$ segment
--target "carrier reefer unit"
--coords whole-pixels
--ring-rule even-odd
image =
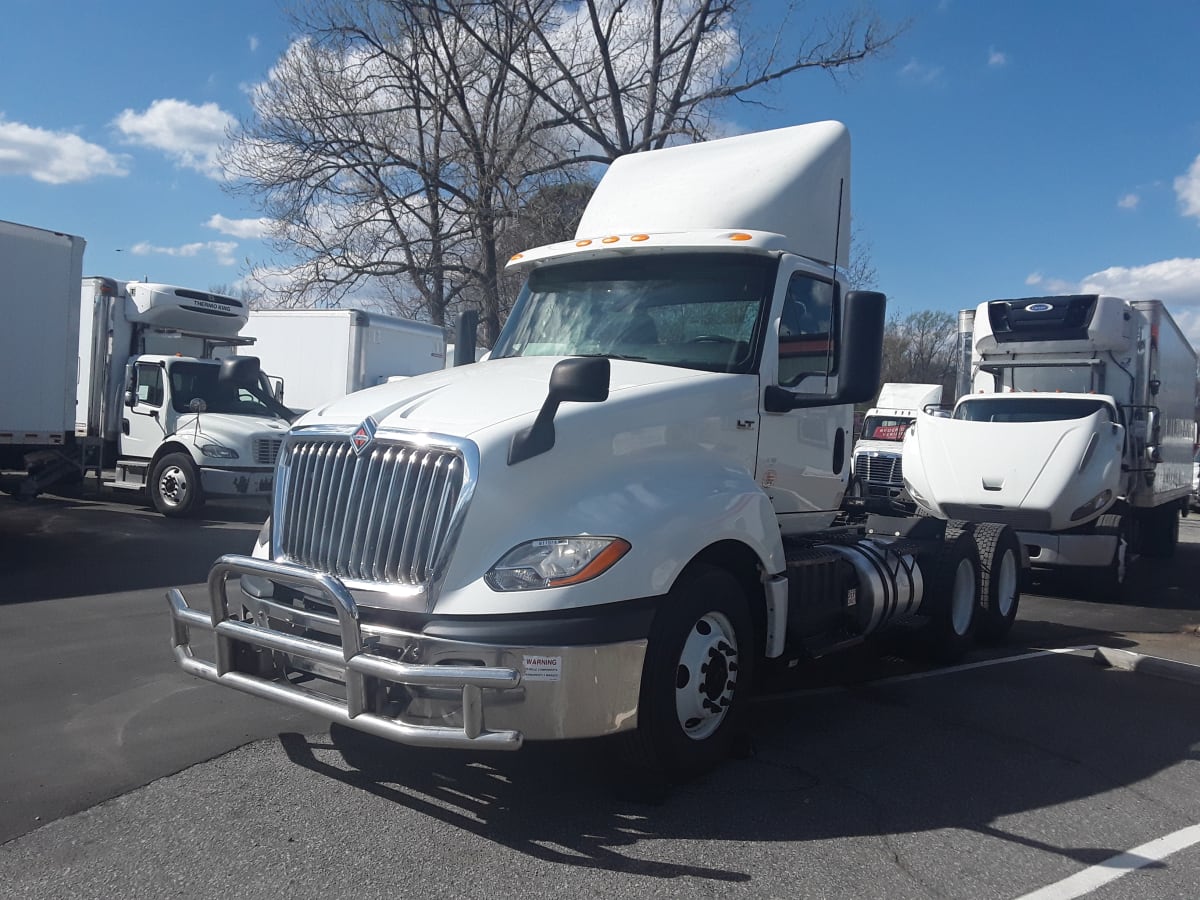
[[[1167,558],[1173,554],[1191,486],[1195,434],[1196,354],[1162,303],[1095,295],[1072,295],[990,301],[979,306],[973,318],[971,391],[958,400],[951,420],[921,414],[904,443],[904,480],[913,500],[928,512],[953,518],[1003,522],[1017,529],[1034,567],[1067,568],[1091,575],[1095,593],[1119,597],[1130,552]]]
[[[279,399],[292,409],[306,411],[356,391],[384,383],[390,378],[415,375],[442,369],[447,356],[443,329],[434,325],[355,309],[325,310],[252,310],[246,332],[255,338],[254,353],[260,360],[263,370],[283,382]]]
[[[877,393],[885,309],[882,294],[847,291],[842,277],[849,250],[849,136],[841,123],[826,122],[621,157],[607,170],[584,214],[575,239],[516,254],[509,265],[527,280],[487,360],[364,390],[312,411],[294,424],[280,453],[273,513],[251,556],[223,557],[210,573],[210,609],[191,609],[178,591],[169,592],[176,657],[186,671],[232,688],[319,713],[336,722],[411,745],[512,750],[524,742],[617,734],[631,756],[673,777],[710,766],[731,747],[758,671],[834,651],[903,621],[923,631],[940,656],[954,659],[976,635],[1002,638],[1017,611],[1019,548],[1011,529],[895,516],[839,525],[848,480],[853,406]]]

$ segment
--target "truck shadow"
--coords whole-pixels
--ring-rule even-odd
[[[126,499],[120,502],[107,498],[100,502],[44,495],[26,503],[0,496],[0,604],[130,591],[203,582],[214,559],[225,553],[251,553],[258,528],[269,512],[264,504],[212,504],[199,518],[183,520],[165,519],[142,501]]]
[[[754,870],[737,849],[749,841],[814,843],[848,836],[880,839],[902,861],[904,835],[942,828],[969,833],[961,839],[986,854],[992,841],[1033,848],[1090,866],[1126,848],[1085,846],[1089,817],[1103,818],[1116,790],[1137,785],[1123,800],[1171,810],[1191,789],[1155,783],[1152,776],[1197,757],[1200,719],[1171,713],[1196,702],[1196,688],[1130,673],[1113,673],[1079,657],[1053,656],[917,680],[867,684],[763,701],[754,707],[752,752],[689,784],[669,787],[619,766],[607,740],[527,747],[515,754],[484,755],[404,748],[342,728],[333,742],[286,733],[279,738],[290,762],[398,807],[477,835],[543,862],[662,878],[690,877],[723,883],[752,882]],[[1067,806],[1081,846],[1034,838],[1010,817],[1058,805]],[[692,858],[658,857],[656,841],[667,839]]]

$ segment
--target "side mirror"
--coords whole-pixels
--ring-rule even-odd
[[[551,372],[548,394],[532,426],[517,433],[510,444],[508,462],[510,466],[548,451],[555,445],[554,417],[561,402],[602,402],[607,400],[610,386],[611,368],[609,359],[600,357],[562,359]]]
[[[241,387],[252,387],[259,383],[260,375],[260,360],[256,357],[247,357],[234,356],[222,358],[220,366],[220,370],[218,374],[218,383],[225,385],[231,385]]]
[[[124,394],[124,405],[131,408],[137,404],[137,397],[135,392],[131,390],[127,390]]]
[[[834,395],[817,395],[794,392],[776,385],[767,386],[764,396],[764,408],[769,412],[785,412],[801,407],[818,407],[862,403],[874,397],[879,388],[882,359],[882,349],[886,310],[886,296],[880,292],[868,291],[853,291],[846,294],[843,301],[840,355],[838,365],[838,389]]]

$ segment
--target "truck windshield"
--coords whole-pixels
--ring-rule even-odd
[[[532,271],[491,354],[491,359],[527,356],[606,356],[709,371],[737,373],[753,372],[761,323],[771,297],[778,262],[768,257],[732,255],[667,254],[634,258],[622,257],[559,264]]]
[[[868,416],[864,419],[863,427],[860,437],[864,440],[887,441],[902,441],[907,430],[912,423],[912,419],[905,417]]]
[[[178,362],[170,366],[171,401],[174,411],[182,413],[189,412],[191,401],[196,398],[204,402],[206,412],[270,417],[290,419],[290,412],[265,392],[260,384],[248,385],[221,384],[218,379],[220,366],[216,364],[190,363]]]
[[[1109,420],[1113,420],[1113,411],[1110,405],[1099,399],[1040,397],[1031,396],[1018,398],[973,398],[960,403],[954,414],[955,419],[989,422],[1035,422],[1060,421],[1085,418],[1103,410]]]
[[[1103,390],[1103,367],[1084,365],[1008,366],[984,364],[982,370],[993,375],[994,381],[990,389],[996,392],[1009,391],[1062,391],[1076,393],[1084,393],[1095,390]]]

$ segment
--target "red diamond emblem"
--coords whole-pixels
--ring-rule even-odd
[[[351,436],[351,442],[357,454],[361,455],[364,451],[372,442],[374,438],[376,427],[374,421],[368,417],[356,430]]]

